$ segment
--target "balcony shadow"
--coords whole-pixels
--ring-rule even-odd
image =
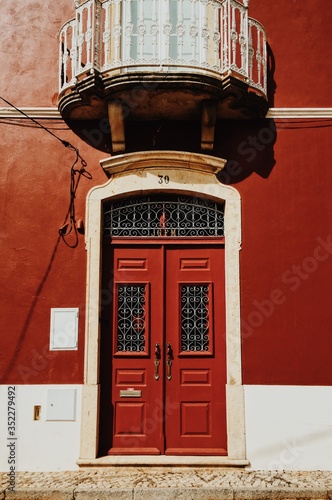
[[[263,178],[267,178],[270,174],[275,164],[274,151],[274,145],[277,139],[277,130],[274,120],[265,118],[253,121],[219,121],[216,127],[214,155],[215,154],[228,160],[225,168],[218,176],[219,181],[225,184],[235,184],[243,180],[249,176],[254,172]],[[274,55],[271,46],[267,43],[267,96],[269,108],[274,107],[274,98],[277,86],[274,77],[276,65]]]
[[[216,132],[216,145],[214,154],[227,159],[227,163],[224,169],[218,176],[218,180],[224,184],[235,184],[250,176],[253,172],[266,179],[270,174],[275,164],[274,151],[274,146],[277,136],[276,127],[273,119],[264,119],[254,121],[227,121],[229,122],[222,121],[217,123]]]
[[[217,121],[215,132],[214,150],[206,153],[228,159],[226,167],[219,175],[220,182],[227,184],[234,184],[243,180],[254,172],[264,178],[269,176],[275,164],[274,153],[274,147],[277,137],[276,127],[273,119],[225,119]],[[186,151],[201,153],[201,124],[198,118],[190,120],[179,120],[163,118],[139,121],[126,114],[124,122],[126,149],[126,153],[137,151],[147,151],[156,149]],[[85,142],[96,149],[111,155],[112,151],[111,132],[107,114],[103,114],[100,119],[82,120],[67,120],[68,126]],[[275,59],[271,47],[267,44],[267,96],[269,107],[274,107],[274,98],[277,86],[274,79],[275,67]]]
[[[270,108],[275,106],[274,105],[274,98],[276,91],[277,86],[274,78],[275,70],[275,59],[270,45],[268,43],[267,45],[267,95],[269,106]]]

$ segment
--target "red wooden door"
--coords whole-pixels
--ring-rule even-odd
[[[113,444],[109,454],[201,454],[213,455],[226,454],[226,421],[225,398],[226,368],[225,349],[224,276],[223,248],[219,245],[199,246],[198,245],[149,245],[114,247],[113,312],[112,328],[113,333],[112,388],[113,422]]]
[[[159,350],[155,353],[156,344],[161,348],[163,337],[163,308],[164,298],[163,275],[164,260],[162,247],[140,247],[136,246],[132,248],[115,246],[113,256],[113,337],[112,388],[113,422],[113,445],[109,452],[111,454],[159,454],[164,452],[163,421],[164,403],[163,380],[163,372],[155,357],[159,358]]]
[[[166,411],[167,419],[165,420],[166,454],[201,455],[219,455],[226,454],[226,411],[225,402],[226,366],[225,352],[224,267],[223,250],[219,247],[175,247],[167,251],[166,258],[167,275],[166,280],[166,300],[165,337],[172,360],[171,369],[166,370],[165,390],[166,394]]]

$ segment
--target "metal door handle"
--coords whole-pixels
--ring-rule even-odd
[[[158,380],[159,378],[159,374],[160,356],[160,347],[158,343],[156,343],[155,346],[155,354],[154,365],[155,367],[154,372],[154,376],[155,380]]]
[[[171,380],[172,378],[172,361],[173,357],[171,344],[167,342],[166,347],[166,372],[167,380]]]

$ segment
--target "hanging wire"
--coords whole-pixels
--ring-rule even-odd
[[[33,123],[22,123],[22,119],[19,117],[8,117],[4,118],[0,116],[0,122],[1,126],[2,124],[24,128],[28,128],[35,129],[40,128],[40,126],[38,126]],[[52,127],[51,125],[47,127],[47,131],[48,130],[67,131],[71,129],[67,126],[63,126],[59,124],[55,125],[55,123],[59,121],[51,118],[47,119],[42,119],[52,124]]]
[[[83,158],[79,154],[78,149],[71,146],[72,149],[75,150],[76,156],[75,160],[71,167],[70,174],[70,198],[69,207],[62,226],[59,228],[58,232],[67,246],[74,248],[78,245],[78,230],[76,222],[75,207],[75,203],[76,193],[80,180],[82,176],[91,180],[92,176],[89,172],[85,170],[87,164]],[[74,241],[71,243],[65,239],[72,233],[74,236]],[[80,168],[75,168],[79,160],[80,158]]]
[[[64,140],[59,137],[46,127],[41,124],[40,122],[26,114],[25,112],[18,108],[13,104],[1,96],[0,95],[0,99],[13,108],[18,112],[27,118],[32,121],[51,135],[58,140],[66,147],[72,146],[73,149],[73,147],[69,142]]]
[[[62,226],[58,231],[65,244],[71,248],[75,248],[78,244],[78,230],[75,215],[75,203],[76,193],[80,180],[82,176],[91,180],[93,176],[84,168],[88,165],[80,154],[78,149],[69,142],[64,140],[58,136],[48,128],[43,125],[38,121],[28,115],[23,111],[1,96],[0,99],[13,108],[18,112],[33,122],[39,127],[47,132],[63,144],[67,148],[75,152],[76,156],[70,171],[70,198],[69,207]],[[71,243],[66,239],[72,232],[74,235],[74,241]],[[80,159],[80,168],[75,168],[75,167]]]

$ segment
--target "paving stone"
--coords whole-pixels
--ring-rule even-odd
[[[39,489],[28,489],[24,490],[16,489],[15,491],[11,491],[7,490],[5,493],[5,499],[16,500],[73,500],[73,490],[66,491],[62,489],[61,490]]]
[[[147,488],[141,489],[135,488],[134,493],[134,500],[155,500],[159,498],[162,500],[233,500],[233,493],[231,489],[205,488],[196,489],[178,488]]]
[[[108,499],[119,500],[133,500],[134,496],[134,493],[132,489],[126,489],[122,490],[110,488],[101,490],[91,489],[81,490],[74,493],[74,500],[104,500]]]
[[[54,472],[48,473],[20,472],[15,475],[15,492],[8,491],[9,482],[8,473],[0,473],[0,500],[100,500],[108,498],[123,500],[176,500],[312,500],[332,500],[332,471],[258,471],[242,469],[214,467],[146,466],[116,466],[101,468],[88,468],[70,472]]]
[[[289,489],[287,490],[275,488],[269,488],[262,490],[258,490],[240,489],[234,490],[234,500],[312,500],[328,500],[328,496],[326,491],[318,490],[311,489],[306,492],[302,490],[296,489]]]

